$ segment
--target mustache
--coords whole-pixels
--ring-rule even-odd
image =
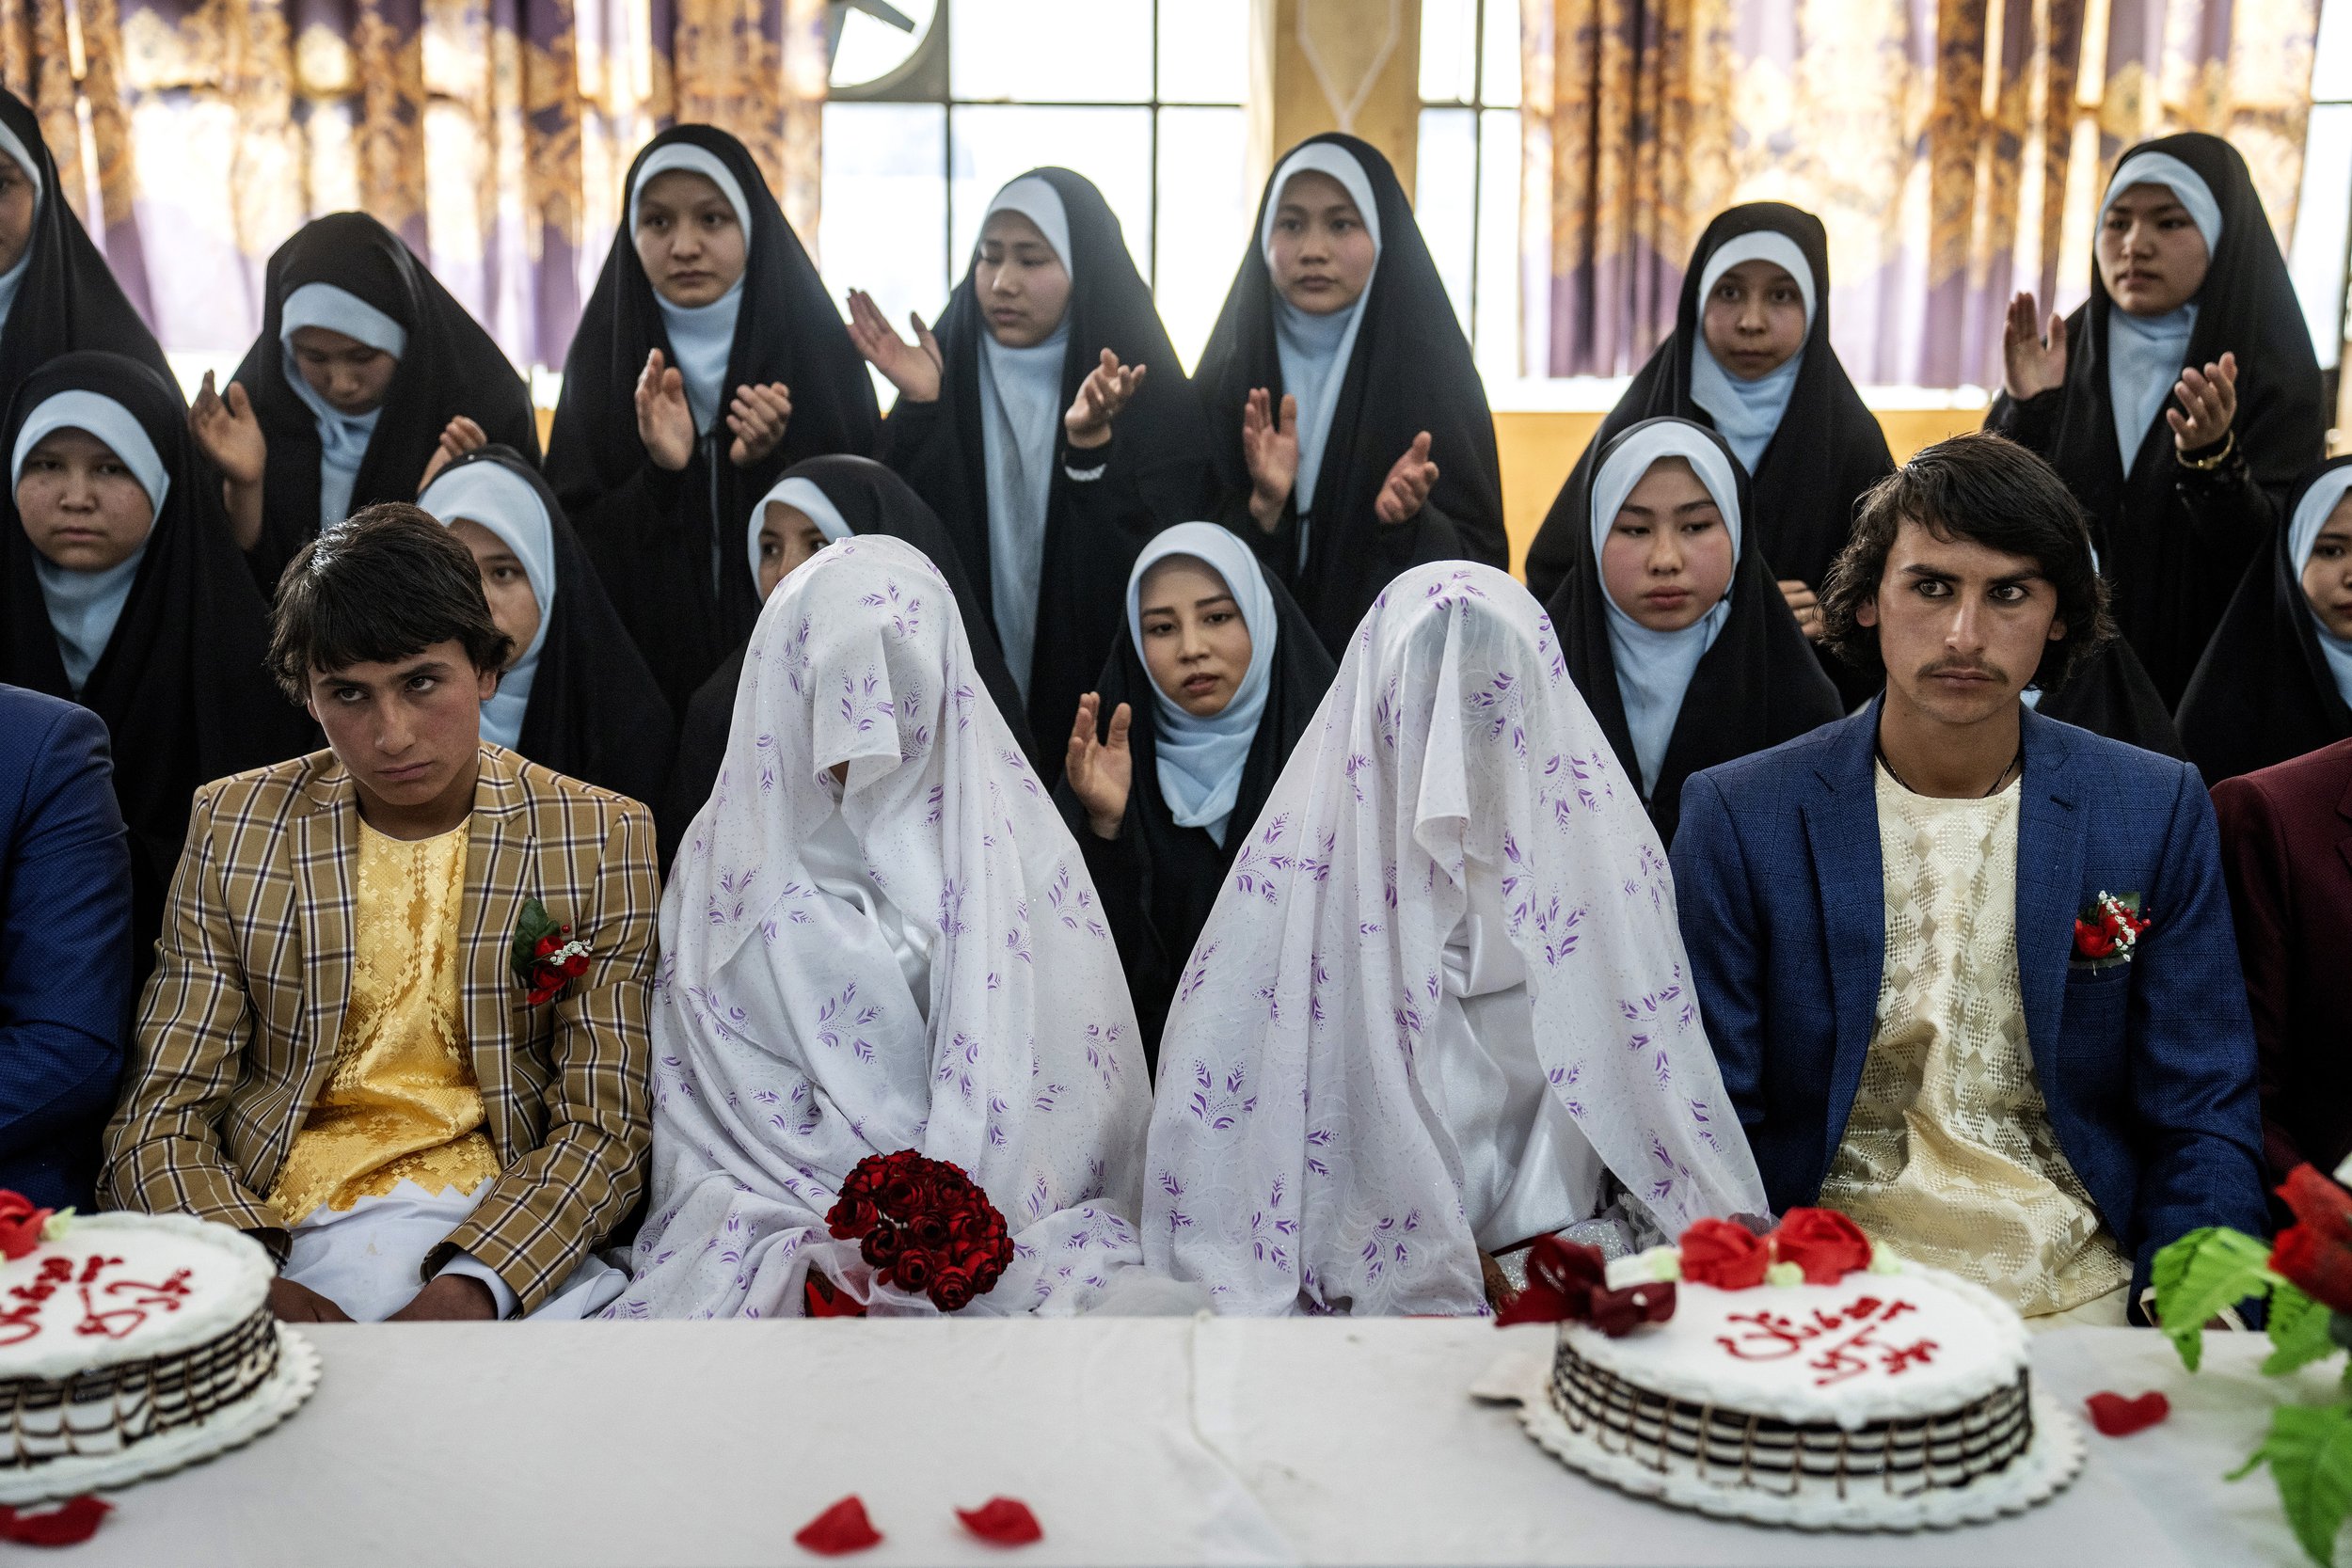
[[[1926,679],[1946,674],[1966,674],[1978,676],[2004,684],[2010,684],[2010,677],[2000,667],[1988,661],[1956,657],[1937,658],[1916,672],[1918,679]]]

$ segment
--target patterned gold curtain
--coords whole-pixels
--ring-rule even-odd
[[[1628,373],[1670,332],[1688,250],[1712,214],[1738,200],[1782,198],[1820,214],[1831,238],[1836,342],[1857,382],[1997,386],[1999,322],[2009,294],[2024,287],[2070,309],[2088,290],[2091,221],[2106,175],[2128,144],[2176,129],[2201,129],[2230,137],[2247,157],[2283,245],[2294,224],[2318,4],[2310,0],[1523,0],[1525,274],[1549,285],[1527,300],[1546,374]]]
[[[797,228],[815,244],[826,53],[824,0],[0,0],[0,81],[36,106],[72,199],[168,349],[230,354],[258,330],[263,265],[272,249],[311,215],[361,207],[401,231],[521,364],[558,364],[620,214],[619,180],[643,142],[672,120],[708,120],[736,133],[754,151]]]

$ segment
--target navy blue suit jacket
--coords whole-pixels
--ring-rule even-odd
[[[131,865],[127,832],[114,792],[107,732],[101,719],[77,705],[0,683],[0,1186],[17,1191],[40,1207],[90,1209],[102,1128],[113,1106],[133,1010]]]
[[[2266,1230],[2254,1040],[2239,970],[2213,809],[2195,768],[2025,710],[2015,913],[2019,969],[2032,1063],[2060,1148],[2135,1267],[2135,1304],[2154,1251],[2199,1226],[2228,1225],[2259,1235]],[[1672,855],[1680,916],[1708,1032],[1776,1212],[1816,1201],[1845,1129],[1873,1032],[1884,955],[1883,873],[1874,784],[1877,702],[1856,716],[1690,778]],[[2137,894],[2153,921],[2128,964],[2095,970],[2071,963],[2074,920],[2102,894]]]

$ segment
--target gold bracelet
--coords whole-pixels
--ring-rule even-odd
[[[2194,459],[2176,452],[2176,458],[2181,467],[2199,472],[2211,472],[2224,463],[2235,450],[2235,432],[2233,428],[2225,433],[2224,442],[2209,458]]]

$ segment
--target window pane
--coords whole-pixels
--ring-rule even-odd
[[[855,87],[877,81],[904,65],[919,46],[936,19],[937,0],[888,0],[892,7],[914,24],[912,31],[905,31],[863,10],[848,9],[842,13],[843,21],[829,77],[832,87]]]
[[[1148,279],[1151,239],[1151,111],[1146,108],[993,106],[957,108],[952,111],[953,175],[953,264],[959,279],[977,243],[982,214],[1002,185],[1033,167],[1051,162],[1083,174],[1097,185],[1120,220],[1128,247]]]
[[[2352,168],[2352,104],[2318,104],[2311,110],[2307,135],[2303,179],[2290,259],[2291,273],[2323,368],[2336,364],[2342,349],[2346,286],[2345,262],[2348,220],[2352,220],[2352,187],[2347,184],[2345,171]]]
[[[1247,113],[1240,109],[1174,108],[1162,111],[1159,142],[1159,207],[1171,221],[1158,226],[1157,308],[1188,373],[1196,363],[1248,245],[1257,192],[1247,183]]]
[[[950,9],[950,84],[957,99],[1106,102],[1145,102],[1151,95],[1152,0],[957,0]]]
[[[1159,97],[1166,102],[1240,104],[1246,100],[1249,52],[1248,0],[1159,0]]]
[[[1470,330],[1472,241],[1476,201],[1475,113],[1466,109],[1423,109],[1421,114],[1417,165],[1416,214],[1435,263],[1466,333]]]
[[[1521,99],[1520,8],[1518,0],[1485,0],[1483,103],[1489,106],[1518,106]]]
[[[1476,87],[1476,26],[1477,0],[1422,0],[1421,27],[1420,92],[1423,101],[1444,103],[1473,101]]]
[[[866,290],[903,337],[911,310],[935,323],[947,296],[945,110],[938,105],[841,102],[823,107],[822,213],[818,249],[821,274],[838,309],[851,288]],[[886,407],[896,392],[877,378],[877,390]]]
[[[1518,379],[1521,375],[1519,331],[1519,207],[1521,163],[1519,115],[1516,109],[1487,110],[1482,116],[1483,149],[1479,175],[1475,359],[1489,385]]]

